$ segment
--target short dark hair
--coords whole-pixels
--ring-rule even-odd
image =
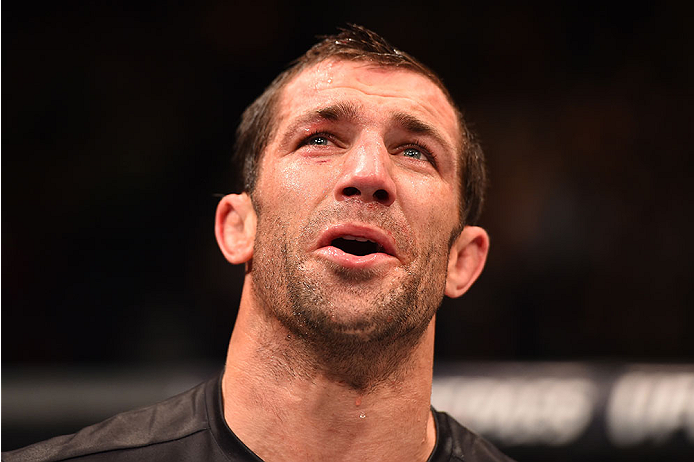
[[[461,199],[460,204],[460,215],[461,225],[476,224],[481,212],[486,184],[486,175],[484,157],[481,147],[467,126],[461,112],[453,100],[440,78],[430,69],[408,54],[393,47],[384,39],[375,33],[361,26],[351,25],[335,35],[326,36],[275,78],[265,90],[244,112],[236,134],[234,157],[237,179],[237,191],[244,191],[250,194],[254,191],[260,158],[273,136],[277,124],[274,116],[283,90],[287,83],[305,69],[328,59],[369,62],[378,66],[402,68],[424,75],[441,89],[456,113],[462,138],[459,144],[461,162],[459,175]]]

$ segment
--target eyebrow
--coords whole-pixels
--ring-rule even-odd
[[[399,112],[395,112],[391,118],[391,120],[405,130],[410,132],[416,134],[432,137],[445,148],[452,149],[452,147],[435,127],[407,113]]]
[[[285,139],[295,133],[298,128],[304,125],[325,121],[330,121],[332,122],[344,120],[349,121],[356,121],[359,117],[360,105],[350,101],[342,101],[328,106],[310,111],[296,119],[288,128]],[[411,133],[431,137],[445,148],[451,150],[455,149],[450,144],[435,127],[408,113],[398,111],[393,114],[390,119],[392,123]]]
[[[282,144],[286,143],[300,127],[324,121],[330,121],[332,122],[342,120],[353,121],[358,119],[359,110],[359,106],[352,102],[341,102],[325,107],[312,110],[300,116],[288,126],[282,139]]]
[[[357,104],[347,101],[345,102],[340,102],[318,110],[316,112],[320,118],[332,121],[345,120],[352,121],[358,118],[360,108]]]
[[[299,127],[303,125],[314,123],[326,120],[329,121],[335,121],[344,120],[353,121],[358,119],[359,107],[357,104],[350,102],[341,102],[322,108],[312,110],[298,117],[288,128],[288,132],[294,132]]]

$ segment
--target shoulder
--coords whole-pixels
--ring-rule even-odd
[[[436,453],[449,455],[449,459],[434,459],[437,460],[443,460],[473,462],[513,462],[513,460],[504,454],[491,443],[459,423],[447,413],[433,410],[437,426],[437,436],[438,434]]]
[[[146,448],[190,437],[209,428],[205,404],[205,390],[208,383],[203,383],[192,389],[154,405],[118,414],[102,422],[85,428],[74,434],[56,437],[15,451],[3,453],[2,460],[6,462],[27,461],[56,462],[98,454],[109,453],[136,448]]]

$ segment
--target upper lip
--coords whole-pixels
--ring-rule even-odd
[[[388,254],[397,258],[398,254],[394,239],[391,234],[377,227],[365,224],[347,223],[333,225],[326,229],[319,237],[317,248],[329,246],[336,238],[347,237],[365,238],[377,244],[381,247],[383,252]]]

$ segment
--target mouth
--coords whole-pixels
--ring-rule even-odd
[[[394,241],[390,234],[380,229],[361,225],[345,224],[330,227],[321,236],[318,243],[317,251],[326,258],[344,267],[365,268],[384,263],[398,258]]]
[[[346,235],[341,237],[336,238],[331,241],[330,245],[339,249],[348,254],[360,256],[364,256],[377,253],[385,253],[382,245],[366,238],[356,236]]]

